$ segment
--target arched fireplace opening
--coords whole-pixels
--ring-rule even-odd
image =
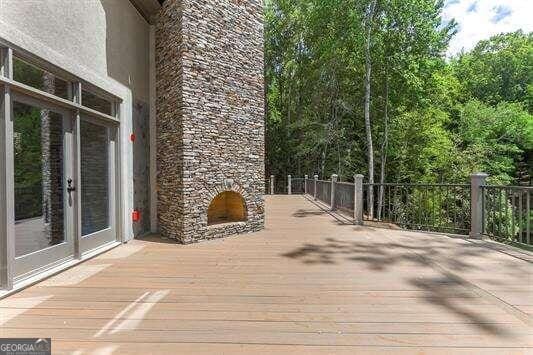
[[[244,221],[246,220],[246,207],[244,199],[239,193],[232,191],[224,191],[213,198],[208,208],[207,217],[208,225],[212,225],[226,223]]]

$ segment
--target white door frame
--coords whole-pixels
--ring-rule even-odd
[[[111,115],[105,114],[81,105],[81,90],[82,84],[80,80],[69,74],[71,99],[65,99],[18,82],[13,80],[13,50],[8,43],[0,39],[0,298],[5,292],[36,281],[51,272],[55,272],[79,262],[87,257],[93,256],[124,241],[123,229],[124,217],[123,206],[121,202],[122,189],[121,178],[121,137],[124,133],[120,123],[120,112],[125,109],[120,98],[109,93],[108,97],[112,102],[113,111]],[[68,226],[73,234],[74,250],[72,261],[62,260],[56,263],[46,270],[38,270],[32,273],[33,277],[29,278],[23,282],[15,276],[15,246],[14,221],[14,185],[12,168],[6,169],[13,166],[13,129],[12,100],[14,96],[23,97],[27,100],[31,98],[38,100],[40,107],[50,106],[54,112],[60,107],[70,113],[72,120],[72,142],[73,180],[79,181],[79,134],[81,114],[87,115],[92,120],[104,123],[114,131],[114,135],[110,149],[113,154],[112,165],[114,182],[110,189],[113,193],[113,205],[110,211],[110,221],[112,221],[115,235],[114,241],[90,251],[80,245],[81,237],[81,212],[79,208],[80,194],[79,187],[74,193],[74,219]],[[34,56],[16,47],[17,54],[29,59]],[[46,70],[54,72],[56,68],[62,74],[62,70],[46,63]]]
[[[63,125],[63,131],[62,135],[63,145],[63,182],[62,186],[63,192],[63,206],[64,216],[63,220],[64,240],[62,243],[55,245],[23,255],[14,257],[14,281],[17,282],[28,278],[43,270],[72,259],[74,256],[74,246],[76,242],[76,226],[74,215],[78,201],[74,194],[68,194],[66,190],[66,182],[67,178],[75,178],[74,169],[74,130],[73,113],[49,103],[23,95],[16,93],[11,93],[11,105],[17,102],[31,106],[40,109],[46,109],[62,115]],[[11,164],[6,166],[8,172],[14,175],[14,166],[12,161]],[[14,213],[11,213],[8,223],[12,223],[14,231],[15,222],[14,217]],[[7,188],[14,192],[14,184]],[[12,147],[7,149],[13,150],[13,145]]]
[[[13,150],[8,148],[13,146],[13,127],[11,119],[11,88],[5,84],[0,86],[1,91],[0,104],[0,141],[5,143],[0,145],[0,287],[10,289],[13,287],[13,262],[15,253],[14,240],[14,232],[13,225],[9,222],[11,213],[14,209],[13,190],[8,187],[14,184],[12,174],[8,173],[7,166],[13,163]],[[13,75],[12,66],[12,52],[11,48],[0,48],[0,75],[6,78],[11,79]]]
[[[77,187],[79,199],[78,209],[79,243],[79,252],[81,256],[96,249],[117,241],[117,197],[116,199],[118,189],[117,182],[117,158],[116,160],[118,146],[117,142],[118,138],[118,129],[113,125],[107,124],[86,115],[81,115],[80,120],[80,126],[82,120],[93,124],[107,128],[108,138],[107,140],[108,148],[107,152],[108,156],[108,172],[109,176],[108,187],[108,202],[109,226],[106,228],[87,235],[82,235],[81,226],[82,211],[81,198],[81,163],[83,158],[81,155],[81,139],[80,130],[77,131],[77,148],[78,154],[77,158],[78,172],[78,179]]]

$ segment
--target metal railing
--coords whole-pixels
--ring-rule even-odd
[[[482,234],[500,242],[533,245],[531,237],[531,223],[533,219],[533,212],[531,211],[533,187],[511,186],[493,186],[487,185],[481,187],[483,206],[482,215],[483,225],[482,230]]]
[[[374,222],[391,224],[403,229],[468,235],[474,238],[488,237],[500,242],[533,246],[531,235],[531,223],[533,219],[532,204],[533,187],[507,186],[497,186],[485,185],[487,174],[472,174],[470,184],[455,184],[363,183],[363,175],[354,175],[355,183],[336,181],[336,174],[329,180],[320,180],[316,178],[294,178],[280,179],[286,186],[290,181],[290,187],[276,188],[274,193],[287,193],[298,194],[305,193],[330,206],[332,210],[336,210],[353,218],[353,223]],[[372,193],[373,199],[369,198]]]
[[[306,193],[312,196],[314,196],[315,192],[315,184],[314,179],[304,179],[305,181],[305,187]]]
[[[287,194],[288,192],[288,181],[287,177],[282,177],[282,178],[271,176],[271,178],[267,179],[265,179],[265,193],[270,194]]]
[[[323,180],[316,180],[316,193],[315,195],[317,199],[329,205],[331,201],[331,181]]]
[[[291,178],[291,194],[304,194],[305,190],[305,179],[303,178]]]
[[[335,195],[334,199],[335,203],[335,208],[341,211],[346,212],[353,214],[355,204],[354,201],[354,192],[355,186],[353,183],[343,182],[335,182]]]
[[[392,223],[402,228],[407,229],[434,232],[441,232],[459,234],[468,234],[470,230],[470,185],[456,184],[363,184],[364,197],[363,220]],[[374,205],[373,214],[371,216],[367,198],[370,193],[374,193]]]
[[[364,197],[363,220],[393,223],[404,229],[461,234],[468,234],[470,230],[470,185],[462,184],[407,184],[388,183],[384,184],[363,184]],[[374,193],[373,206],[373,211],[369,211],[368,198],[369,193]]]
[[[265,194],[289,194],[289,180],[291,185],[291,194],[304,194],[305,188],[305,178],[290,178],[289,176],[279,177],[272,176],[269,178],[265,179]],[[273,185],[273,190],[270,189]]]

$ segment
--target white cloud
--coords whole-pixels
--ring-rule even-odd
[[[533,0],[448,0],[443,11],[443,20],[447,22],[454,18],[459,25],[457,33],[450,43],[448,51],[448,55],[453,55],[463,50],[469,50],[473,48],[477,42],[503,32],[511,32],[520,29],[526,32],[533,31]]]

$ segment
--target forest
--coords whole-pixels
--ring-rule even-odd
[[[352,181],[354,173],[364,174],[366,182],[423,183],[467,183],[470,173],[482,171],[488,173],[490,184],[517,185],[531,185],[533,153],[533,33],[516,32],[500,34],[478,43],[472,50],[449,57],[446,53],[449,42],[457,30],[457,23],[442,21],[443,0],[267,0],[265,34],[266,133],[266,174],[299,176],[317,174],[326,180],[333,173],[338,174],[341,181]]]

